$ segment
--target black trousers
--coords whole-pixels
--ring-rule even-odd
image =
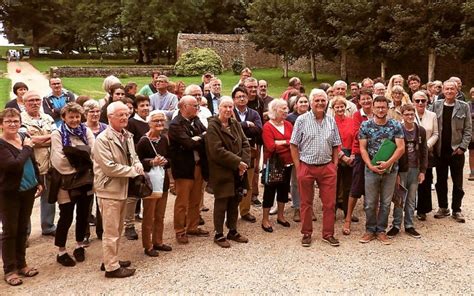
[[[98,204],[97,197],[91,196],[89,208],[89,218],[91,215],[92,209],[94,201],[95,199],[96,207],[96,219],[95,223],[96,231],[97,238],[102,239],[103,229],[102,223],[102,219]],[[90,238],[90,226],[88,223],[85,235],[86,238]]]
[[[262,208],[270,208],[274,205],[275,193],[277,196],[277,202],[288,203],[288,194],[290,189],[290,185],[292,166],[287,166],[289,167],[285,167],[283,179],[285,180],[281,183],[270,185],[264,185],[263,203]]]
[[[224,220],[226,225],[229,230],[237,230],[238,209],[239,203],[239,198],[232,196],[234,197],[222,198],[216,198],[214,202],[214,209],[213,216],[215,231],[218,234],[222,234],[224,229]],[[227,219],[225,218],[227,214]]]
[[[345,216],[347,215],[348,207],[348,201],[351,189],[353,171],[353,167],[348,166],[344,166],[340,164],[337,171],[337,179],[336,202],[336,209],[339,208],[343,210]]]
[[[428,167],[425,175],[425,179],[418,187],[418,197],[416,209],[417,209],[417,214],[426,214],[432,211],[432,193],[431,186],[433,182],[433,169]]]
[[[81,242],[84,240],[88,226],[89,207],[92,197],[91,195],[87,195],[87,192],[81,192],[80,195],[71,198],[71,202],[59,205],[60,212],[59,215],[59,219],[57,225],[55,240],[55,245],[59,247],[65,247],[67,239],[69,229],[73,221],[74,209],[76,206],[76,230],[75,232],[76,242]]]
[[[440,158],[436,168],[437,176],[437,181],[435,186],[438,198],[438,204],[440,208],[448,208],[448,186],[447,182],[448,178],[448,168],[451,173],[451,178],[453,183],[452,198],[452,202],[451,207],[453,212],[461,212],[462,199],[464,195],[463,186],[463,170],[465,159],[464,154],[460,155],[452,155],[448,153],[442,153],[443,156]]]
[[[27,230],[31,215],[35,197],[36,187],[27,191],[19,192],[4,192],[0,198],[0,211],[2,219],[3,228],[2,241],[2,253],[3,267],[5,274],[24,267],[27,266],[25,257],[26,251]]]

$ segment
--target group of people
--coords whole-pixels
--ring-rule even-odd
[[[169,191],[175,194],[173,224],[177,244],[188,244],[193,236],[210,237],[199,212],[207,209],[203,199],[205,190],[214,195],[213,215],[214,241],[219,247],[230,248],[231,242],[246,243],[250,240],[238,231],[238,217],[253,224],[258,220],[250,211],[252,205],[262,206],[261,229],[270,234],[275,230],[269,215],[276,214],[276,224],[286,228],[292,226],[284,213],[291,196],[293,222],[301,222],[302,246],[308,247],[312,244],[313,222],[316,218],[313,208],[315,182],[322,202],[322,240],[332,246],[340,245],[334,230],[337,209],[344,212],[343,235],[350,235],[352,222],[360,220],[353,213],[357,200],[364,196],[366,232],[359,242],[367,243],[375,238],[387,245],[400,232],[402,223],[407,234],[416,238],[422,237],[414,227],[415,210],[420,221],[424,221],[432,210],[431,189],[433,182],[433,167],[436,167],[436,189],[439,207],[434,218],[451,216],[458,222],[466,222],[462,212],[464,151],[474,148],[471,143],[473,104],[465,101],[459,78],[453,77],[443,82],[429,82],[424,88],[418,75],[409,75],[407,93],[402,75],[394,75],[387,83],[366,78],[360,83],[350,83],[350,95],[346,97],[347,83],[337,80],[332,86],[323,84],[306,95],[300,78],[290,78],[288,89],[278,98],[269,97],[267,82],[253,78],[251,69],[245,68],[229,96],[221,95],[222,81],[209,72],[202,75],[202,84],[179,85],[170,91],[168,77],[153,71],[151,83],[138,90],[135,82],[123,86],[118,78],[109,75],[104,81],[105,97],[98,101],[84,96],[77,97],[63,88],[60,78],[50,78],[51,93],[44,97],[20,81],[12,87],[16,98],[8,102],[0,117],[3,131],[0,141],[0,212],[3,225],[2,246],[5,280],[9,285],[20,285],[25,277],[37,276],[39,270],[26,264],[25,251],[31,227],[30,218],[35,197],[40,197],[42,235],[52,236],[58,249],[56,261],[63,266],[73,266],[85,260],[91,225],[95,225],[97,237],[102,240],[103,262],[100,267],[107,277],[127,277],[135,274],[130,261],[119,260],[120,237],[123,231],[128,239],[139,239],[134,225],[138,213],[143,212],[141,231],[143,249],[146,256],[155,257],[160,253],[172,251],[172,246],[163,241],[164,219]],[[401,188],[406,190],[394,207],[392,227],[387,231],[392,199]],[[67,237],[75,215],[75,241],[71,257],[67,247]],[[448,168],[453,182],[453,195],[450,212],[448,205]],[[143,198],[140,193],[146,183],[153,192]],[[263,205],[259,200],[259,182],[263,185]],[[54,224],[56,202],[59,206],[59,220]],[[474,87],[469,94],[474,102]],[[95,202],[95,217],[91,214]]]

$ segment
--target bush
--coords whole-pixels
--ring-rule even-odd
[[[202,75],[203,73],[210,72],[214,74],[221,74],[223,70],[222,60],[218,54],[213,50],[209,48],[199,49],[201,48],[195,48],[181,55],[175,65],[175,72],[177,76],[193,76]]]
[[[232,62],[232,69],[234,74],[239,75],[240,75],[241,71],[246,67],[241,59],[234,59]]]

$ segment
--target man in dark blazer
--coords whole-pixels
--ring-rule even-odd
[[[188,235],[203,236],[209,236],[209,232],[198,227],[200,214],[200,205],[202,194],[203,179],[207,179],[208,174],[207,161],[205,150],[204,137],[206,129],[197,116],[199,105],[195,97],[186,95],[182,97],[178,105],[179,111],[178,115],[170,122],[169,129],[171,168],[172,174],[175,180],[176,191],[177,195],[174,208],[174,226],[177,242],[181,244],[188,244]]]
[[[234,112],[235,117],[241,125],[245,135],[249,140],[251,151],[251,159],[249,168],[247,174],[249,184],[249,188],[246,195],[240,203],[240,215],[243,220],[254,223],[256,219],[250,212],[250,207],[252,195],[252,183],[256,161],[257,149],[257,143],[261,142],[262,126],[261,118],[258,112],[248,107],[248,94],[246,89],[237,86],[232,93],[232,98],[233,98],[235,107]]]
[[[216,115],[218,112],[218,108],[219,102],[221,95],[221,91],[222,83],[220,79],[216,78],[212,78],[210,82],[209,81],[210,86],[210,90],[209,94],[205,95],[205,99],[206,98],[208,103],[208,107],[211,112],[212,115]]]

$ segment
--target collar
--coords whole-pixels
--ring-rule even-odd
[[[361,116],[365,117],[369,117],[368,116],[363,109],[362,107],[360,110],[360,112]]]
[[[245,111],[242,112],[237,108],[234,109],[236,110],[238,114],[242,115],[246,115],[248,112],[248,107],[246,107]]]
[[[136,121],[140,121],[146,123],[147,123],[147,121],[141,117],[136,113],[135,113],[133,117],[133,119],[138,120]]]

